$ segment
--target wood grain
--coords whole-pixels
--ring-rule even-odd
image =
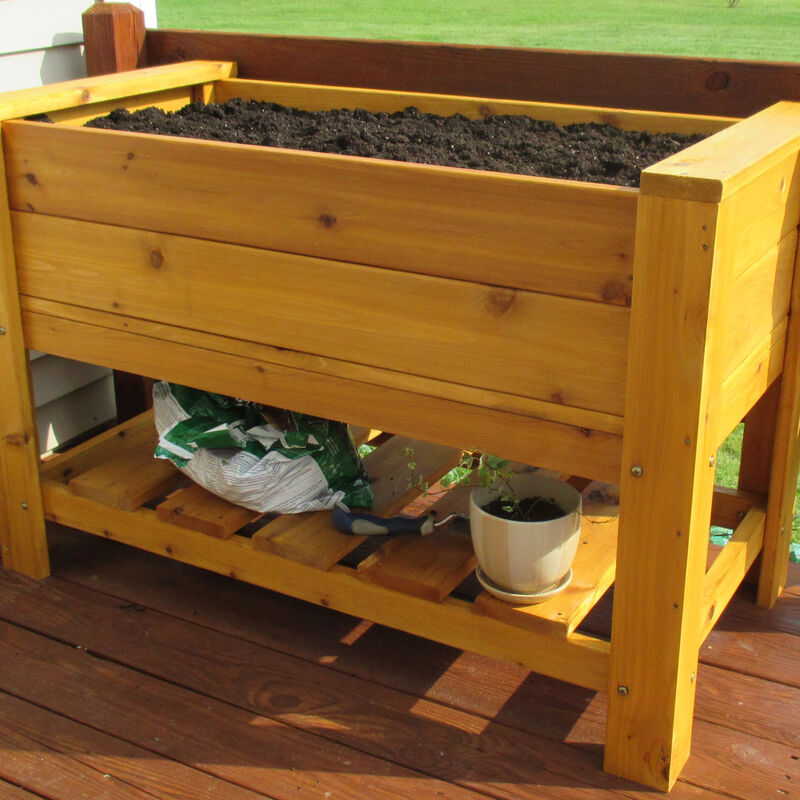
[[[254,549],[248,539],[236,536],[223,540],[161,522],[155,513],[145,508],[130,513],[76,496],[62,485],[47,481],[43,485],[43,498],[48,519],[137,547],[347,613],[364,614],[366,609],[374,621],[498,658],[524,663],[540,672],[558,675],[575,683],[597,689],[605,684],[609,644],[590,636],[575,634],[568,640],[518,629],[473,614],[471,604],[450,598],[438,605],[360,581],[348,568],[337,566],[326,572],[304,564]]]
[[[20,749],[28,750],[27,757],[5,758],[2,770],[9,776],[51,798],[55,790],[63,797],[79,797],[91,787],[92,797],[146,800],[160,794],[168,787],[171,792],[199,796],[206,794],[238,800],[258,800],[263,795],[237,786],[167,757],[155,759],[151,750],[134,745],[21,699],[0,692],[0,738],[7,740],[8,731],[13,731]],[[4,799],[17,800],[17,794],[9,793],[6,785],[0,785],[0,794]],[[35,763],[35,767],[15,772],[26,760]],[[34,796],[20,792],[19,800]]]
[[[796,64],[705,58],[602,53],[543,49],[451,44],[165,30],[148,30],[147,38],[149,63],[165,63],[194,58],[237,59],[240,75],[248,78],[477,96],[744,117],[780,100],[800,100],[800,75]]]
[[[86,223],[29,213],[15,215],[14,232],[21,293],[206,332],[289,350],[538,399],[613,414],[622,415],[629,311],[623,307],[462,281],[204,241]],[[360,301],[366,293],[371,304]]]
[[[4,125],[9,167],[9,193],[14,208],[170,233],[504,286],[625,304],[629,295],[637,191],[629,188],[309,152],[14,121]]]
[[[459,448],[475,448],[529,464],[567,469],[572,473],[613,482],[619,479],[620,437],[584,428],[550,422],[532,417],[368,383],[265,362],[241,351],[235,339],[226,339],[224,352],[163,339],[42,315],[25,313],[25,334],[29,347],[141,374],[149,371],[156,362],[162,378],[189,385],[382,430],[404,430],[409,436]],[[194,365],[203,364],[202,376]]]
[[[129,3],[109,3],[97,2],[82,14],[82,21],[87,74],[92,76],[137,69],[147,65],[147,55],[145,45],[145,29],[144,14],[141,9]]]
[[[671,113],[641,112],[614,108],[500,100],[493,98],[391,91],[267,81],[249,81],[238,79],[229,79],[216,82],[216,102],[221,103],[233,98],[242,98],[275,103],[308,111],[362,108],[372,112],[393,113],[411,105],[424,113],[432,113],[444,116],[459,114],[470,119],[484,119],[498,115],[523,115],[564,125],[591,122],[610,125],[627,130],[667,133],[714,133],[732,124],[736,120],[725,117],[706,117]]]
[[[38,480],[39,449],[28,361],[21,321],[18,294],[18,285],[7,195],[0,190],[0,329],[0,369],[6,389],[0,408],[0,559],[6,568],[18,570],[35,577],[42,578],[50,574]],[[3,142],[0,136],[0,186],[6,185]]]
[[[50,84],[29,89],[23,89],[4,93],[0,105],[0,120],[4,120],[88,105],[111,100],[201,83],[235,74],[235,65],[229,62],[191,62],[182,64],[144,68],[133,72],[99,76]]]

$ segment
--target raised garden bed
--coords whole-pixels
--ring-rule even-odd
[[[663,789],[672,784],[688,754],[697,650],[760,550],[770,591],[780,582],[780,528],[791,509],[792,448],[769,450],[775,484],[769,492],[713,494],[713,454],[736,423],[775,408],[786,442],[797,419],[797,315],[789,316],[800,213],[800,110],[784,102],[741,122],[718,118],[235,80],[231,64],[195,62],[0,97],[8,211],[3,210],[2,361],[13,387],[3,413],[4,565],[35,575],[47,574],[44,517],[316,602],[610,693],[606,768]],[[430,475],[447,467],[451,448],[470,447],[588,479],[621,482],[622,520],[591,528],[569,595],[526,611],[480,596],[472,603],[449,594],[468,564],[463,555],[411,555],[396,543],[361,569],[339,563],[359,540],[333,531],[326,516],[280,518],[249,539],[229,510],[202,511],[204,498],[163,501],[163,482],[146,457],[148,422],[133,422],[43,466],[40,482],[24,358],[28,347],[338,419],[430,443]],[[520,113],[561,122],[609,122],[623,129],[715,134],[644,172],[641,189],[82,128],[82,122],[120,106],[178,108],[195,99],[224,101],[242,96],[308,109],[355,107],[391,112],[404,107],[474,118]],[[584,615],[615,580],[614,638],[609,642],[575,631]],[[706,572],[706,550],[713,505],[714,522],[737,528],[732,541]],[[427,558],[447,562],[447,578],[419,590],[418,564]],[[394,474],[391,447],[376,474]],[[20,119],[47,112],[54,126]]]

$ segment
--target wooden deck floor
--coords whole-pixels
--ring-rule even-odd
[[[41,583],[0,570],[0,798],[100,799],[157,798],[331,798],[543,798],[551,800],[655,797],[660,795],[604,774],[601,769],[605,696],[284,597],[86,535],[52,529],[54,576]],[[744,595],[736,598],[704,646],[699,677],[693,754],[671,797],[701,800],[727,797],[757,800],[800,797],[800,570],[793,568],[791,586],[773,611],[759,610]],[[608,604],[602,604],[586,622],[594,631],[609,629]]]

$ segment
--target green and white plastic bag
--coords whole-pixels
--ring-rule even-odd
[[[155,424],[159,435],[155,456],[171,460],[191,479],[216,495],[257,512],[290,513],[330,509],[339,501],[354,507],[371,507],[373,499],[367,476],[347,425],[290,411],[296,430],[282,431],[271,424],[255,405],[232,398],[165,382],[157,382],[153,390]]]

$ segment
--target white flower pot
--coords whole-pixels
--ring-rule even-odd
[[[481,508],[501,495],[497,489],[476,488],[472,491],[470,499],[470,521],[472,540],[479,566],[478,576],[486,589],[501,598],[518,602],[537,602],[566,587],[570,576],[570,568],[578,547],[581,524],[581,497],[578,491],[565,482],[533,472],[516,476],[510,481],[518,496],[525,498],[540,496],[555,501],[564,511],[563,516],[551,520],[530,522],[506,520],[488,513]]]

